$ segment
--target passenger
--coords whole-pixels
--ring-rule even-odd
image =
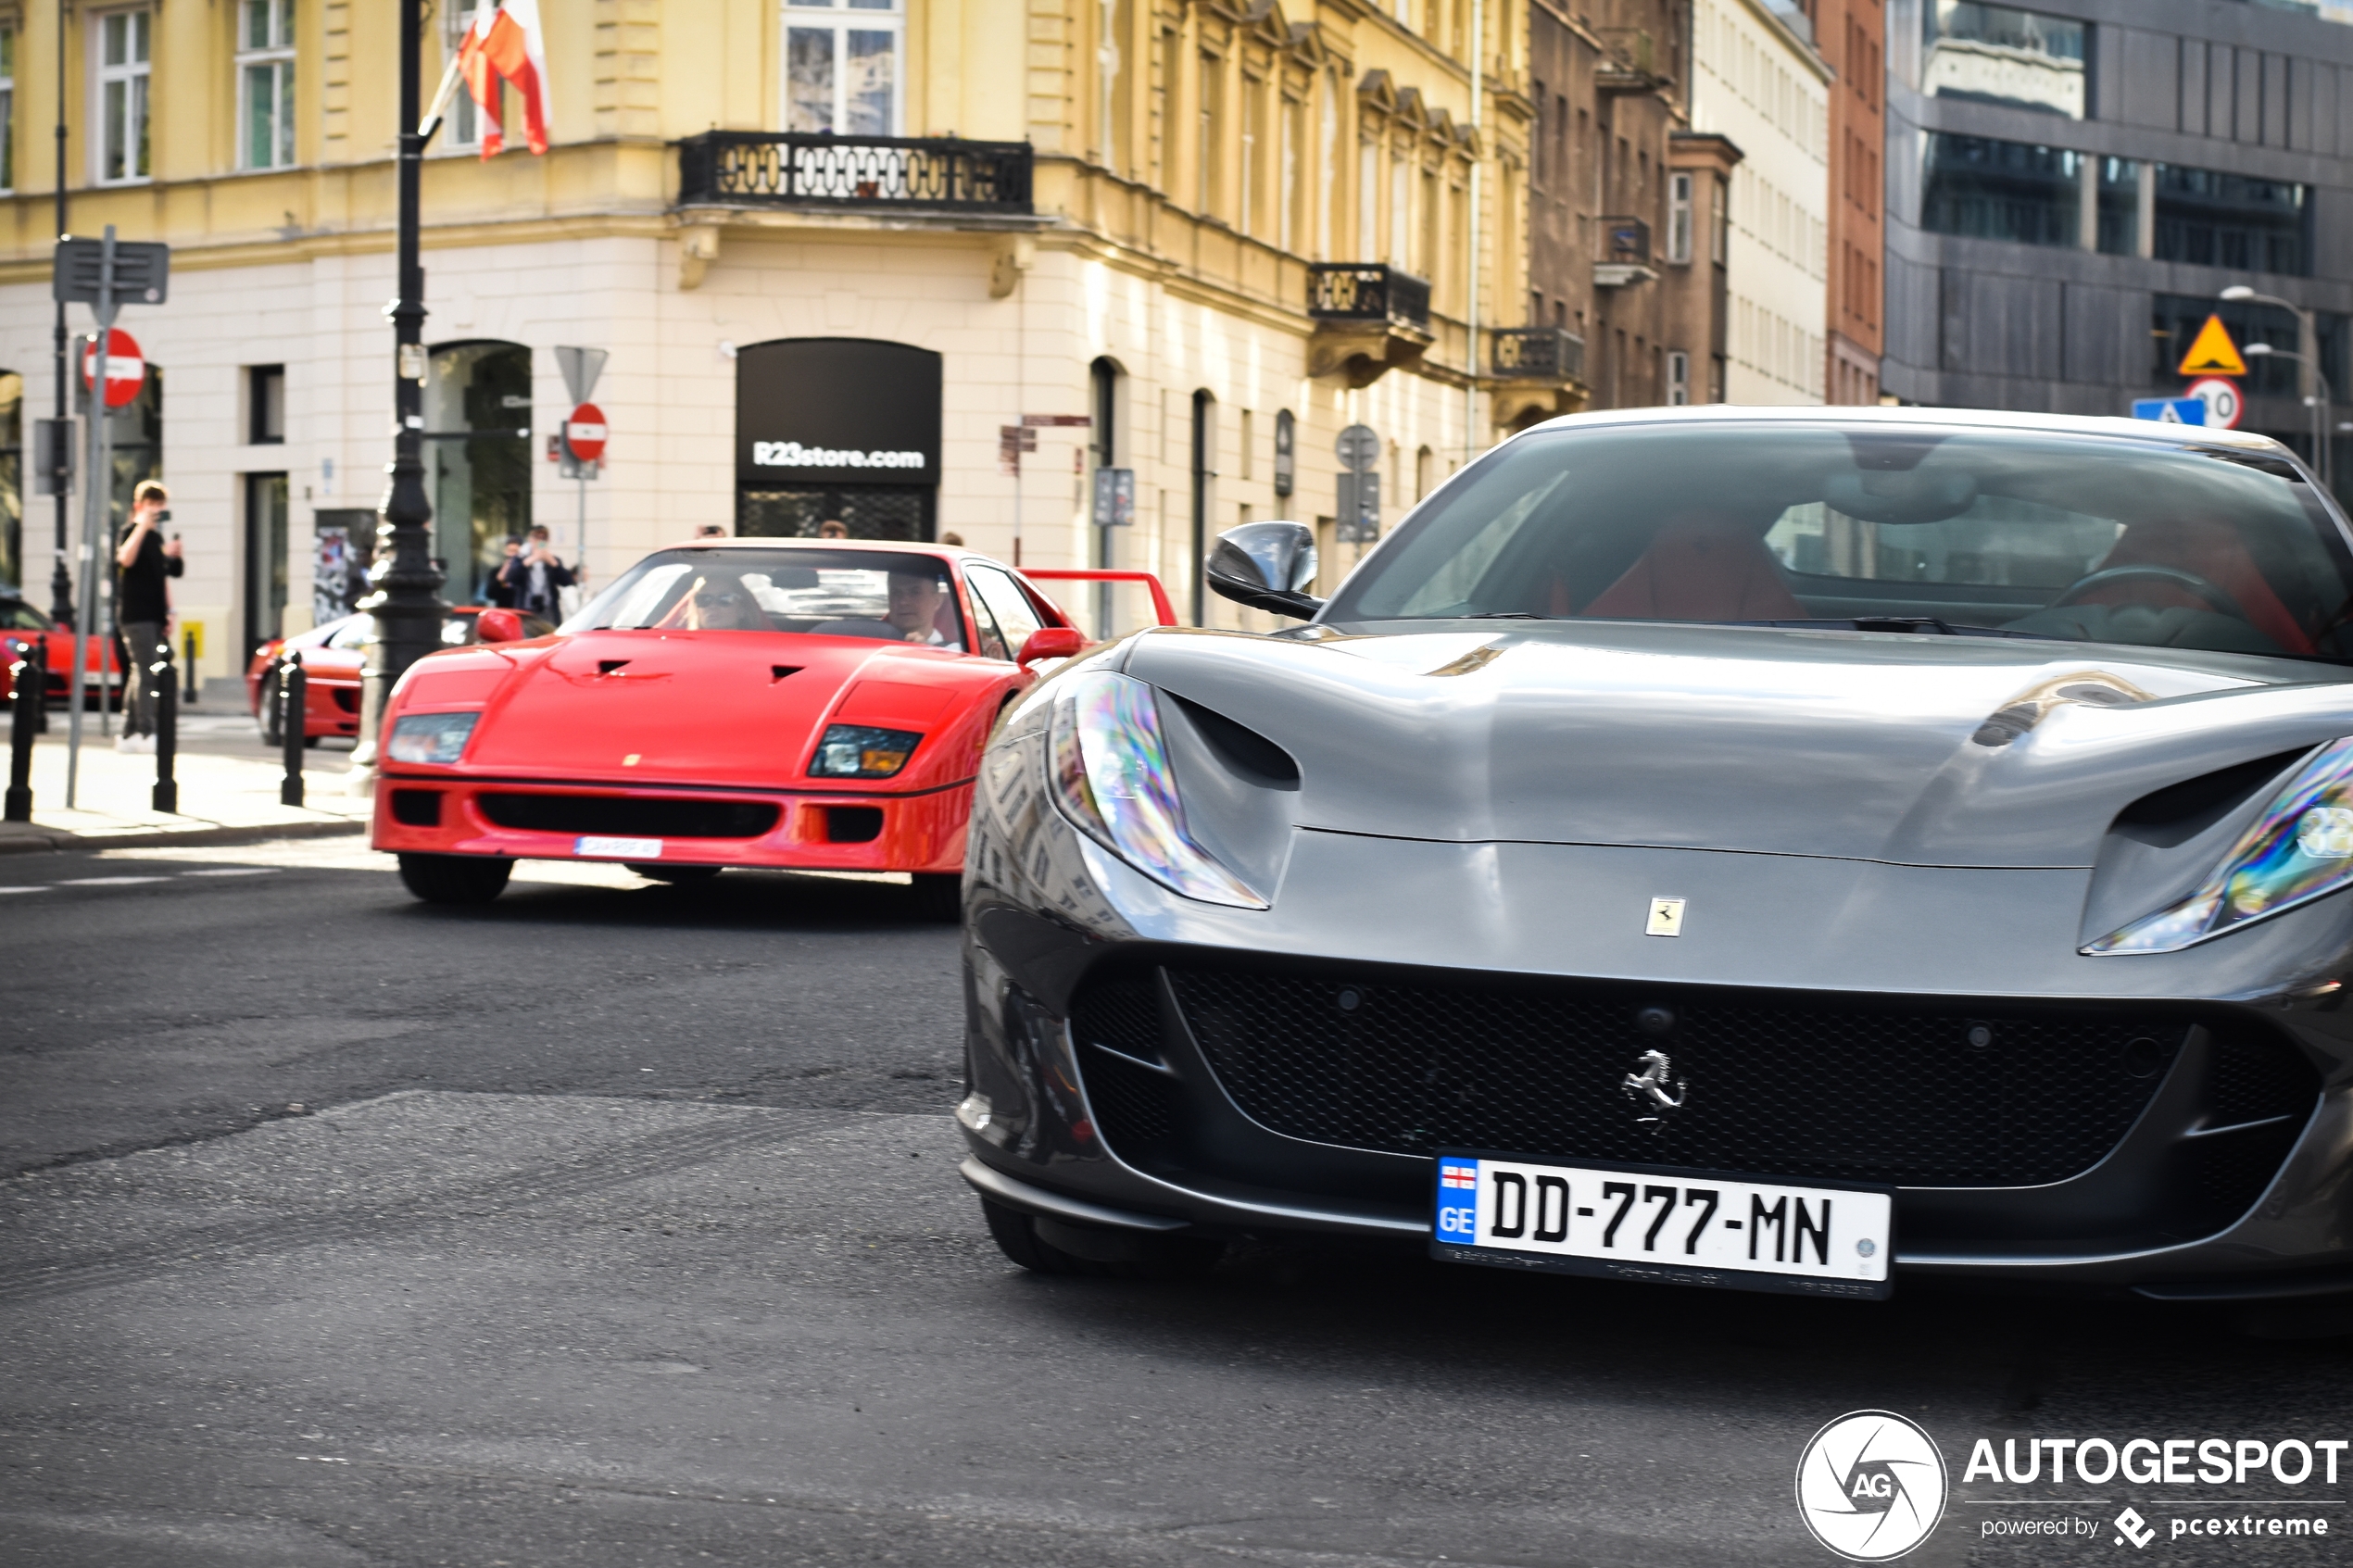
[[[950,602],[948,582],[933,569],[890,571],[887,580],[888,606],[887,622],[908,642],[963,650],[962,642],[941,633],[942,608]],[[944,619],[951,629],[956,624],[952,609]]]
[[[774,631],[774,627],[747,586],[735,573],[715,571],[703,574],[656,624],[659,629]]]

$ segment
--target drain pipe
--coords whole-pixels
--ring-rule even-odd
[[[1468,375],[1465,391],[1465,430],[1464,460],[1466,467],[1476,456],[1477,382],[1480,368],[1479,339],[1480,250],[1484,153],[1482,140],[1484,18],[1484,0],[1473,0],[1471,17],[1470,104],[1469,121],[1476,147],[1468,180],[1467,263],[1466,270],[1466,358]]]

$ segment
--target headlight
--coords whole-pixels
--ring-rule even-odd
[[[809,771],[812,777],[880,778],[893,776],[902,770],[922,737],[921,734],[864,726],[836,724],[828,727],[822,737]]]
[[[1142,682],[1114,672],[1088,671],[1074,673],[1056,683],[1050,769],[1056,799],[1077,826],[1144,873],[1188,897],[1236,907],[1265,909],[1268,904],[1190,839],[1160,726],[1153,690]]]
[[[481,714],[470,711],[403,715],[396,720],[387,749],[392,759],[404,762],[445,764],[458,762]]]
[[[2137,921],[2083,947],[2087,955],[2175,952],[2353,884],[2353,737],[2334,742],[2315,755],[2271,802],[2208,876],[2187,898]]]

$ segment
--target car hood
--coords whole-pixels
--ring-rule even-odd
[[[425,707],[484,699],[484,716],[465,755],[468,769],[512,776],[772,787],[799,778],[819,725],[849,687],[862,680],[938,684],[940,666],[961,662],[952,653],[867,640],[770,632],[587,632],[549,642],[471,649],[420,664],[409,706]],[[497,679],[470,693],[465,683],[492,659],[505,667]],[[447,660],[447,675],[430,669]]]
[[[1302,771],[1289,816],[1300,827],[1404,838],[1649,846],[1858,859],[1935,866],[2090,866],[2117,811],[2144,795],[2187,778],[2353,734],[2353,687],[2334,667],[2210,654],[2039,641],[1644,623],[1500,628],[1449,621],[1401,633],[1316,627],[1306,640],[1183,632],[1145,633],[1130,646],[1126,671],[1254,730],[1291,753]]]

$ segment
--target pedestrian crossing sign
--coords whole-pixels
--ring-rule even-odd
[[[2185,377],[2217,376],[2244,377],[2248,373],[2246,366],[2219,315],[2209,315],[2178,367],[2178,373]]]

